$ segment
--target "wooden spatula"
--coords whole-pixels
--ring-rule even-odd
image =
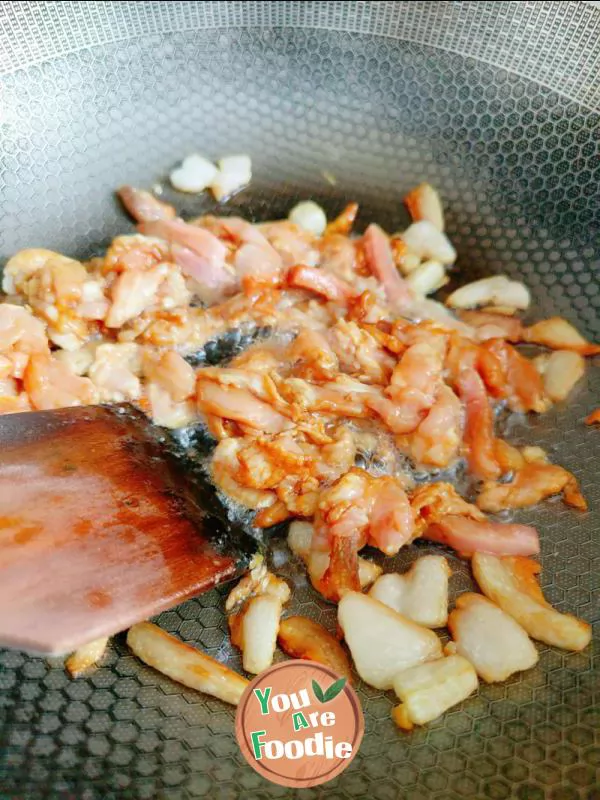
[[[233,530],[211,487],[196,476],[193,481],[181,462],[170,455],[158,431],[128,406],[108,408],[98,406],[0,416],[0,644],[46,654],[64,654],[94,639],[118,632],[236,575],[241,570],[246,554],[256,546],[239,530]]]

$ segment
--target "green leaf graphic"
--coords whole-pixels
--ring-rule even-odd
[[[328,702],[334,699],[343,689],[347,679],[345,678],[340,678],[328,687],[324,694],[324,703]]]
[[[312,682],[313,691],[317,699],[322,703],[326,703],[334,699],[342,690],[346,682],[347,678],[340,678],[330,685],[324,693],[323,690],[315,679]]]
[[[313,679],[312,684],[313,691],[316,697],[321,703],[325,702],[324,698],[324,694],[320,686],[317,681]]]

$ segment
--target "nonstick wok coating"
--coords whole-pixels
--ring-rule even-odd
[[[0,258],[26,246],[43,246],[82,258],[93,254],[130,225],[112,197],[121,183],[152,187],[183,156],[196,149],[214,158],[226,152],[250,152],[254,167],[254,181],[228,208],[259,220],[285,214],[297,199],[313,197],[333,213],[351,199],[361,202],[360,228],[375,219],[390,231],[407,223],[400,198],[424,178],[441,190],[449,235],[457,248],[461,282],[498,271],[519,277],[531,288],[535,318],[559,314],[576,323],[584,335],[599,340],[600,98],[600,8],[577,2],[490,2],[64,3],[4,3],[0,64],[3,88]],[[0,652],[0,798],[267,798],[293,795],[261,779],[245,763],[234,738],[232,709],[178,686],[135,660],[119,637],[99,670],[72,682],[60,665],[15,652]],[[475,797],[566,800],[595,797],[600,723],[600,682],[592,670],[597,644],[580,654],[568,654],[543,646],[538,667],[501,685],[482,686],[475,697],[426,728],[404,737],[390,720],[391,698],[380,692],[359,686],[367,734],[352,767],[330,784],[303,793],[303,797],[402,799]],[[594,623],[599,621],[599,433],[583,425],[583,417],[599,404],[598,368],[592,368],[567,405],[516,427],[512,440],[539,444],[579,478],[591,509],[586,515],[552,502],[518,516],[542,532],[543,588],[551,602]],[[239,668],[239,655],[228,642],[221,589],[160,616],[161,626]],[[319,600],[292,561],[277,570],[298,580],[291,609],[334,627],[335,608]],[[215,208],[208,198],[191,198],[165,191],[185,217]],[[467,567],[453,558],[453,593],[472,586]],[[415,555],[412,547],[395,559],[404,568]]]

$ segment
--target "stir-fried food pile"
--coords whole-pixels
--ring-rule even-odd
[[[575,477],[534,444],[518,447],[502,438],[500,420],[505,413],[542,414],[566,397],[585,372],[585,358],[600,352],[561,317],[526,325],[518,315],[530,306],[525,285],[500,275],[463,286],[441,303],[427,298],[445,284],[457,255],[444,231],[443,208],[435,189],[423,183],[404,199],[413,221],[405,231],[390,236],[373,223],[360,236],[352,232],[359,207],[352,202],[331,222],[315,203],[300,203],[286,220],[254,224],[237,217],[204,216],[184,223],[173,208],[147,192],[124,186],[118,194],[139,227],[137,234],[116,237],[104,256],[84,263],[45,249],[22,250],[7,262],[3,277],[4,303],[0,305],[0,412],[131,401],[160,425],[173,428],[204,424],[217,443],[210,462],[211,479],[230,501],[253,512],[257,529],[291,520],[289,546],[304,562],[315,590],[338,605],[340,626],[361,678],[380,688],[395,688],[403,703],[395,718],[404,727],[431,719],[446,707],[445,681],[461,687],[458,699],[472,692],[478,676],[496,681],[537,661],[529,636],[578,650],[586,644],[586,626],[551,609],[541,595],[529,557],[540,552],[539,533],[531,526],[494,519],[496,512],[529,507],[557,494],[576,510],[587,508]],[[270,666],[277,638],[290,655],[323,658],[342,674],[350,674],[347,656],[337,640],[298,617],[279,622],[290,591],[278,578],[252,575],[229,604],[232,640],[242,648],[246,671],[256,672]],[[477,579],[487,597],[465,594],[448,618],[448,563],[439,555],[421,559],[408,576],[386,575],[358,553],[369,544],[391,557],[419,537],[445,544],[473,562]],[[225,365],[192,367],[187,358],[229,330],[259,328],[269,333]],[[449,624],[455,650],[443,660],[440,641],[430,629]],[[129,638],[138,645],[153,636],[147,627]],[[580,638],[548,632],[574,624]],[[520,344],[539,346],[533,359],[519,349]],[[439,693],[439,703],[422,700],[425,689]],[[474,643],[490,641],[482,653]]]

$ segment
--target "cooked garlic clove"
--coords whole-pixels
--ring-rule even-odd
[[[198,193],[203,191],[210,186],[217,176],[218,170],[214,164],[199,154],[195,153],[186,157],[183,161],[181,165],[170,173],[170,181],[174,188],[180,191],[190,193]]]
[[[323,209],[316,203],[312,201],[305,201],[297,204],[290,212],[288,216],[289,220],[304,230],[316,236],[321,236],[327,227],[327,218]]]

